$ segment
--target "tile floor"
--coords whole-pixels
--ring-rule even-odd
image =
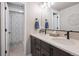
[[[11,56],[24,56],[24,46],[22,42],[20,42],[16,44],[12,44],[10,45],[9,54]]]

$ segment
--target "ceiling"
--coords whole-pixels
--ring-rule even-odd
[[[53,10],[54,9],[61,11],[60,10],[70,7],[79,3],[79,2],[56,2],[51,6]],[[24,6],[24,2],[7,2],[10,4],[18,5],[23,7]]]
[[[51,6],[53,9],[60,10],[70,7],[79,3],[79,2],[56,2]]]

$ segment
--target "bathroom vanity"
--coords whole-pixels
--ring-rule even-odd
[[[34,56],[79,56],[79,40],[77,39],[70,39],[72,38],[68,39],[65,37],[57,37],[49,36],[47,33],[46,35],[43,33],[38,33],[34,32],[36,33],[32,33],[30,34],[31,44],[31,54]]]
[[[33,36],[31,36],[31,52],[33,56],[73,56],[67,52],[64,51],[56,47],[45,42],[41,40],[40,39]]]
[[[69,40],[63,37],[52,37],[48,35],[37,33],[31,33],[30,37],[31,39],[31,52],[33,56],[78,56],[79,54],[79,46],[78,48],[79,42],[78,44],[79,40],[71,39]]]

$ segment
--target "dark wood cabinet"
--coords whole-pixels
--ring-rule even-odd
[[[35,51],[36,49],[35,50],[35,46],[36,40],[35,42],[36,39],[35,38],[31,36],[31,52],[33,56],[36,55]]]
[[[72,55],[60,49],[49,44],[35,37],[31,36],[31,52],[33,56],[72,56]]]
[[[72,56],[72,55],[56,47],[52,46],[51,47],[51,56]]]
[[[41,49],[40,53],[41,52],[40,56],[50,56],[50,52],[46,51],[45,49],[41,48]]]

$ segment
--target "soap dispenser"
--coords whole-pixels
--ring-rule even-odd
[[[47,30],[49,27],[49,25],[47,19],[45,19],[45,35],[47,31]]]
[[[47,19],[45,19],[45,29],[48,29],[49,27],[49,25]]]
[[[38,18],[35,18],[35,30],[38,31],[39,29],[39,23]]]

